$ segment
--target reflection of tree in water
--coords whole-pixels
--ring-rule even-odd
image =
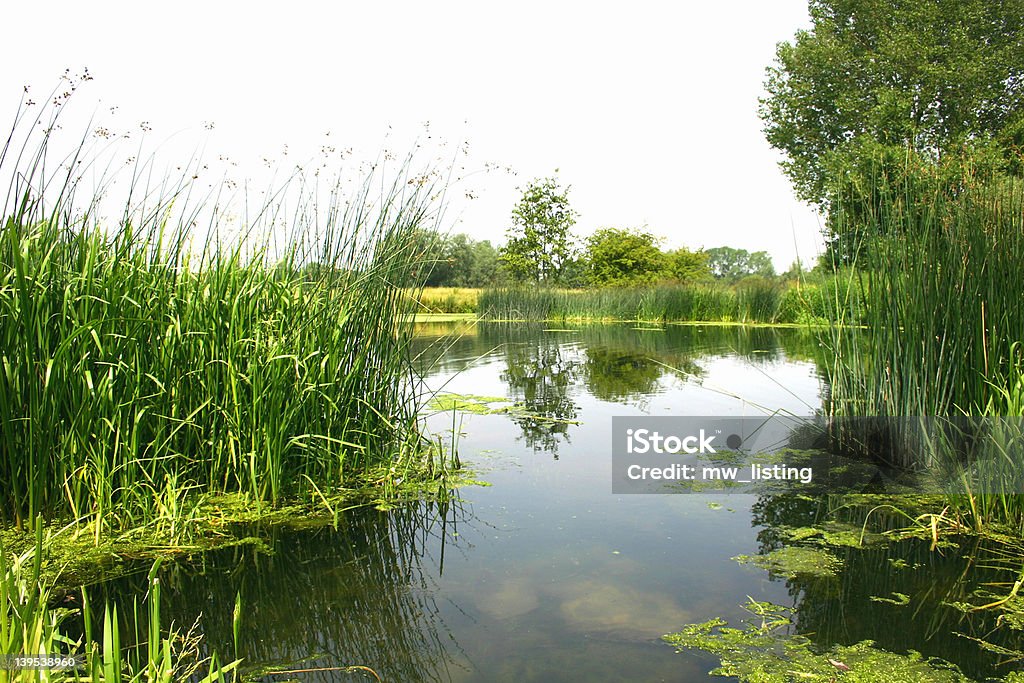
[[[968,638],[979,638],[1009,649],[1024,650],[1024,634],[1005,627],[997,628],[998,611],[990,610],[968,615],[949,605],[959,602],[983,604],[976,591],[995,585],[995,592],[1004,595],[1020,573],[1020,563],[995,544],[970,537],[954,537],[959,547],[933,550],[928,538],[864,546],[831,544],[826,549],[842,563],[835,577],[798,576],[783,579],[792,598],[797,631],[823,647],[872,640],[882,649],[897,652],[913,650],[953,662],[970,677],[1003,676],[1021,665],[999,666],[1000,656],[984,650]],[[842,496],[812,497],[797,492],[759,497],[753,508],[752,524],[759,527],[760,555],[790,545],[821,548],[820,539],[793,540],[792,530],[814,527],[837,529],[826,524],[829,520],[842,522],[856,540],[867,519],[867,530],[881,531],[907,527],[907,518],[888,508],[877,508],[878,501],[859,502]],[[898,605],[888,601],[903,602],[897,593],[910,597],[908,604]]]
[[[531,343],[509,343],[504,348],[506,368],[501,377],[508,387],[513,399],[522,406],[530,415],[512,417],[523,431],[523,438],[534,451],[550,452],[557,460],[559,442],[568,440],[570,423],[577,418],[579,408],[573,399],[573,387],[577,383],[581,367],[579,349],[575,345],[559,343],[559,339],[544,334]]]
[[[785,358],[805,358],[819,350],[813,336],[798,330],[712,326],[667,325],[641,328],[634,324],[602,324],[580,325],[559,331],[546,330],[544,325],[521,323],[480,323],[472,325],[421,326],[414,341],[418,372],[425,374],[463,371],[490,353],[500,357],[506,367],[499,377],[506,384],[509,396],[536,417],[510,416],[522,430],[525,442],[536,451],[549,451],[556,457],[560,443],[568,441],[573,420],[580,414],[575,392],[584,390],[604,401],[625,402],[640,401],[656,392],[660,378],[672,368],[687,376],[701,376],[700,358],[735,354],[756,365],[780,361]]]
[[[343,516],[337,531],[327,528],[310,531],[271,530],[267,541],[274,551],[269,555],[246,546],[206,553],[193,562],[165,568],[161,573],[164,602],[161,617],[180,626],[192,624],[201,614],[201,629],[210,648],[226,658],[233,653],[232,614],[236,592],[241,591],[243,614],[239,653],[248,664],[280,669],[309,669],[355,665],[371,666],[386,681],[449,681],[453,678],[451,650],[458,647],[442,623],[430,581],[420,565],[438,549],[443,556],[444,525],[454,525],[452,508],[423,502],[385,512],[369,509],[352,510]],[[145,576],[112,581],[103,588],[109,595],[141,595],[145,590]],[[334,670],[303,674],[302,681],[351,681],[353,675]]]
[[[665,369],[650,358],[641,354],[602,347],[587,347],[586,352],[585,375],[587,388],[591,394],[600,399],[608,401],[624,401],[644,398],[655,392],[659,381]]]
[[[477,358],[507,343],[536,343],[539,338],[555,334],[563,341],[578,341],[584,346],[626,350],[657,359],[671,366],[679,357],[690,358],[736,354],[755,363],[773,362],[786,358],[793,360],[823,360],[817,336],[804,330],[730,326],[667,325],[657,328],[638,329],[635,324],[593,324],[572,326],[572,333],[545,333],[542,325],[522,323],[495,323],[482,322],[469,325],[464,323],[435,323],[428,325],[417,325],[413,343],[415,354],[421,358],[420,370],[438,369],[461,369]]]

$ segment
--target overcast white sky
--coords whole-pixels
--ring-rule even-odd
[[[43,98],[67,67],[78,73],[86,66],[95,79],[75,95],[79,111],[117,130],[136,130],[145,121],[164,158],[190,154],[201,144],[206,158],[228,155],[242,175],[259,175],[265,157],[287,165],[314,159],[326,140],[340,149],[353,148],[352,159],[374,159],[384,147],[404,155],[417,139],[428,147],[443,139],[452,151],[468,140],[469,155],[459,158],[456,173],[467,176],[449,196],[448,224],[476,238],[502,242],[519,187],[536,177],[558,174],[580,216],[576,231],[584,235],[598,228],[647,226],[670,246],[711,247],[726,245],[770,252],[778,269],[785,269],[797,255],[812,261],[820,248],[820,220],[814,211],[796,200],[761,132],[756,103],[776,44],[808,24],[805,0],[686,2],[577,3],[524,0],[513,3],[457,2],[174,2],[38,2],[5,6],[5,37],[0,43],[0,116],[12,116],[25,84]],[[510,167],[516,174],[482,170],[487,163]]]

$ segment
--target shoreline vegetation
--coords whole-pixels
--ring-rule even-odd
[[[856,325],[861,312],[858,302],[860,294],[851,278],[838,274],[826,278],[816,277],[813,282],[790,281],[780,282],[768,278],[752,277],[735,284],[664,284],[634,287],[577,288],[527,287],[478,288],[428,287],[405,293],[414,306],[416,320],[440,320],[444,316],[506,322],[520,321],[527,322],[640,322],[686,324],[722,324],[815,327],[830,326],[842,316],[845,325]]]
[[[67,157],[53,140],[70,92],[41,107],[24,100],[0,155],[0,177],[7,183],[0,228],[0,464],[3,563],[0,567],[0,655],[79,653],[93,681],[173,680],[204,670],[202,681],[227,680],[239,663],[225,663],[159,622],[159,591],[153,567],[147,642],[147,652],[122,648],[116,607],[93,632],[88,605],[75,618],[85,620],[84,641],[64,641],[59,626],[70,614],[50,607],[55,587],[82,577],[90,560],[109,568],[112,558],[156,558],[237,541],[224,532],[244,521],[272,522],[295,514],[337,525],[347,507],[448,494],[460,465],[447,446],[424,432],[419,419],[420,391],[409,353],[410,329],[398,321],[411,311],[402,290],[414,284],[418,257],[409,235],[434,225],[441,212],[435,173],[414,171],[410,163],[369,173],[354,194],[295,175],[256,211],[246,203],[242,209],[198,184],[198,166],[152,184],[154,160],[134,160],[118,175],[84,141]],[[15,681],[55,680],[45,670],[8,672]],[[107,220],[104,195],[119,193],[126,198]]]

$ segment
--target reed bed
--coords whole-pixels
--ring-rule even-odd
[[[638,288],[601,288],[578,290],[546,288],[511,288],[484,290],[479,296],[478,315],[493,320],[602,320],[680,322],[717,322],[779,324],[821,324],[835,319],[835,282],[824,285],[803,283],[782,284],[761,278],[749,278],[733,286],[715,285],[678,285],[668,284]]]
[[[405,166],[388,182],[369,176],[356,196],[343,198],[337,188],[327,194],[297,178],[276,196],[291,196],[292,212],[282,203],[232,217],[219,206],[193,202],[191,181],[143,183],[147,168],[136,168],[121,219],[107,223],[96,213],[99,197],[90,195],[78,163],[69,171],[51,160],[51,124],[42,128],[22,111],[0,155],[0,176],[10,177],[0,235],[0,513],[17,523],[40,514],[95,522],[97,531],[154,522],[173,524],[193,494],[238,492],[258,507],[294,495],[314,495],[432,474],[435,462],[417,431],[415,394],[408,351],[410,329],[395,322],[413,309],[403,290],[413,285],[412,235],[437,217],[434,187]],[[203,216],[209,221],[205,236],[195,232]],[[228,230],[234,217],[241,229]]]
[[[859,291],[865,304],[857,313],[864,328],[836,329],[825,339],[831,360],[827,371],[830,393],[826,409],[832,416],[939,417],[985,416],[986,437],[973,445],[971,459],[964,463],[964,450],[944,436],[924,443],[897,427],[913,420],[888,420],[897,432],[885,436],[885,452],[871,454],[906,467],[932,470],[940,468],[962,473],[947,497],[952,509],[979,529],[992,521],[1007,524],[1024,534],[1024,491],[1019,473],[1024,462],[1024,439],[1019,420],[996,419],[1023,416],[1024,368],[1021,341],[1024,336],[1024,309],[1019,302],[1024,283],[1024,187],[1016,180],[967,181],[954,192],[921,172],[907,174],[896,183],[879,178],[876,198],[855,220],[839,215],[864,248],[860,266],[848,276],[849,289]],[[951,429],[959,431],[956,421],[950,421]]]
[[[932,189],[932,185],[915,186],[911,177],[896,200],[879,203],[867,216],[861,237],[871,246],[862,267],[848,275],[849,288],[858,290],[866,303],[856,314],[865,329],[831,337],[835,361],[831,371],[833,413],[853,415],[895,415],[1020,414],[1017,402],[1021,372],[1020,340],[1024,334],[1024,309],[1019,302],[1024,286],[1024,189],[1019,185],[974,187],[957,198]]]

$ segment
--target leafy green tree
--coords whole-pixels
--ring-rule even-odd
[[[691,251],[685,247],[666,253],[667,269],[668,277],[683,283],[690,283],[705,280],[711,277],[711,272],[709,266],[709,254],[703,250]]]
[[[498,251],[488,240],[470,242],[467,265],[464,271],[464,286],[478,288],[501,285],[506,277],[505,272],[501,267]]]
[[[421,230],[413,237],[411,247],[417,255],[419,267],[417,277],[427,287],[485,287],[500,284],[505,277],[499,263],[497,250],[488,240],[480,241],[474,240],[464,233],[446,235],[430,230]]]
[[[708,260],[708,267],[715,278],[735,282],[747,276],[773,277],[775,273],[771,259],[767,252],[761,251],[751,253],[746,250],[723,246],[707,250]]]
[[[1019,165],[1024,138],[1024,0],[810,0],[811,29],[797,32],[794,41],[780,43],[766,82],[767,97],[761,100],[760,114],[765,123],[765,133],[770,144],[788,157],[781,164],[801,198],[827,209],[838,200],[836,183],[843,181],[842,169],[851,156],[863,158],[872,146],[889,147],[898,159],[900,150],[935,159],[990,140],[1004,152],[1009,168]]]
[[[657,237],[644,230],[637,229],[601,228],[586,239],[586,252],[590,273],[590,283],[598,285],[631,285],[648,284],[663,278],[666,274],[667,260],[666,255],[659,249]]]
[[[536,179],[526,187],[512,214],[512,225],[507,231],[507,243],[499,252],[499,258],[515,280],[549,284],[559,284],[563,281],[564,270],[573,260],[574,252],[573,239],[570,231],[576,221],[577,213],[569,206],[568,189],[562,190],[555,178]]]

